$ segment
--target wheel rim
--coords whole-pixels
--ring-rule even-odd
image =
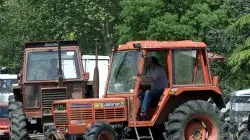
[[[104,131],[98,136],[97,140],[113,140],[113,137],[111,133],[106,131]]]
[[[217,139],[217,129],[215,125],[211,120],[211,119],[206,116],[202,115],[197,115],[188,123],[185,129],[185,140],[213,140]]]

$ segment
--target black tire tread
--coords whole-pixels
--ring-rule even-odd
[[[9,104],[8,102],[9,106],[8,104],[9,119],[11,119],[13,114],[20,113],[22,114],[23,112],[22,106],[22,102],[16,100],[14,96],[15,95],[10,95],[9,98]]]
[[[14,95],[10,95],[9,98],[9,104],[8,108],[9,112],[10,128],[11,129],[10,140],[30,140],[29,133],[28,135],[27,128],[27,119],[24,113],[23,112],[22,106],[22,102],[21,102],[17,100],[16,99]]]
[[[114,129],[109,123],[103,122],[97,122],[95,123],[87,129],[87,130],[84,136],[84,139],[89,140],[96,140],[100,132],[104,130],[109,132],[113,134],[115,140],[119,139],[118,138],[117,134]]]
[[[238,130],[238,140],[250,140],[250,134],[248,128],[248,116],[244,116],[242,121],[239,125]]]
[[[195,114],[205,114],[211,117],[217,118],[220,128],[220,132],[222,132],[221,137],[221,139],[226,140],[230,139],[229,131],[226,130],[229,129],[225,126],[222,115],[215,105],[213,105],[205,101],[201,100],[196,100],[192,101],[189,101],[181,105],[172,112],[169,117],[168,122],[165,122],[164,127],[165,125],[165,129],[167,136],[167,138],[173,140],[180,140],[181,138],[181,130],[183,130],[183,126],[185,123],[191,119],[189,118]]]
[[[250,133],[247,131],[245,131],[242,133],[241,134],[238,138],[238,140],[250,140]]]
[[[12,132],[11,136],[11,140],[30,140],[27,130],[27,120],[25,116],[25,114],[13,114],[11,121],[11,128]]]

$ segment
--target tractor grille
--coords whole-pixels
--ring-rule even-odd
[[[43,108],[52,108],[52,105],[53,101],[67,99],[67,95],[66,88],[60,88],[56,89],[42,89],[42,102]]]
[[[80,110],[71,110],[71,115],[70,113],[71,120],[89,120],[93,119],[92,110],[87,109],[83,110],[84,109]]]
[[[98,120],[110,120],[126,118],[125,112],[126,114],[125,108],[115,108],[109,109],[105,108],[107,109],[97,109],[95,110],[93,116],[92,113],[92,109],[80,109],[76,110],[76,109],[70,111],[70,114],[71,120],[89,120],[93,119]]]
[[[68,117],[66,112],[62,113],[61,112],[59,113],[54,113],[54,120],[56,125],[67,125],[68,123]]]
[[[95,110],[95,119],[101,120],[104,119],[116,119],[125,118],[125,114],[123,113],[125,113],[125,109],[123,108],[116,108],[114,109],[99,109]]]

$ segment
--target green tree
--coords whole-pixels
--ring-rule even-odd
[[[245,88],[249,87],[250,81],[250,75],[249,71],[250,67],[250,35],[248,31],[249,31],[250,27],[250,14],[246,14],[238,19],[236,22],[229,27],[228,32],[231,33],[236,36],[234,39],[235,45],[236,43],[236,48],[231,56],[230,55],[229,61],[229,65],[233,67],[232,68],[233,73],[241,73],[241,84],[240,88]]]

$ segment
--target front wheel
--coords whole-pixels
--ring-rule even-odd
[[[181,105],[177,108],[174,111],[169,117],[168,122],[165,123],[166,137],[171,140],[179,140],[183,139],[188,140],[226,140],[230,139],[229,137],[229,133],[223,129],[224,123],[222,116],[222,115],[218,109],[213,105],[205,101],[199,100],[195,100],[197,101],[189,101]]]
[[[56,132],[55,130],[51,131],[50,131],[47,136],[46,140],[65,140],[65,139],[64,135],[60,132]]]
[[[10,140],[30,140],[30,138],[27,131],[27,121],[25,115],[26,114],[13,114],[10,122],[11,126],[10,124]]]
[[[98,122],[94,124],[87,129],[87,131],[84,136],[84,139],[89,140],[117,140],[118,138],[117,134],[113,127],[109,124],[104,122]]]

